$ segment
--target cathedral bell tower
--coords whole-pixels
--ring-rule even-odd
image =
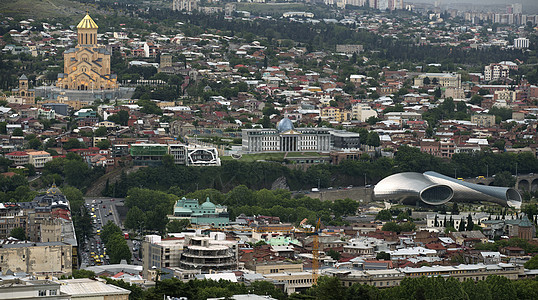
[[[90,17],[88,13],[86,15],[80,22],[77,26],[78,34],[78,45],[85,46],[97,45],[97,33],[98,27],[94,20]]]

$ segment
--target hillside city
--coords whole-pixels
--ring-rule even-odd
[[[253,1],[143,0],[67,0],[35,1],[33,10],[25,0],[0,5],[0,299],[440,299],[538,299],[538,133],[538,8],[527,3],[477,5],[439,1],[429,3],[395,0]]]

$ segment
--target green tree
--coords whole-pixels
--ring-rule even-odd
[[[40,139],[36,138],[32,138],[34,139],[30,139],[27,143],[27,147],[33,149],[37,150],[41,148],[42,147],[42,143]]]
[[[385,221],[392,220],[392,215],[390,211],[388,210],[380,210],[376,216],[376,220],[381,220]]]
[[[383,231],[387,231],[400,232],[401,230],[400,226],[395,222],[388,222],[384,224],[382,228]]]
[[[381,260],[390,260],[390,254],[383,251],[382,251],[378,253],[377,252],[376,259]]]
[[[75,187],[71,186],[65,186],[61,188],[61,190],[63,194],[69,202],[71,209],[71,211],[76,212],[80,212],[80,208],[84,205],[84,201],[83,194],[80,190]]]
[[[100,237],[104,244],[108,244],[107,243],[110,237],[117,234],[124,238],[120,227],[118,227],[115,223],[110,220],[103,226],[102,231]]]
[[[111,145],[111,142],[107,139],[103,140],[102,140],[97,143],[96,146],[97,147],[102,150],[107,149],[109,149]]]
[[[108,237],[107,242],[105,243],[110,260],[110,264],[118,264],[124,258],[129,264],[132,256],[129,247],[124,237],[121,233],[117,233],[117,232]]]
[[[190,227],[190,221],[186,219],[182,219],[184,220],[173,220],[168,223],[166,227],[167,228],[167,232],[172,233],[178,233],[184,231],[189,225]]]
[[[493,182],[494,187],[495,186],[510,187],[514,187],[516,182],[516,180],[514,176],[508,171],[504,171],[495,174],[495,178]]]
[[[63,145],[63,149],[67,150],[74,149],[84,148],[85,147],[84,143],[80,142],[77,138],[71,138],[64,144]]]
[[[13,136],[23,136],[24,134],[22,129],[20,128],[15,128],[12,133]]]
[[[530,269],[538,269],[538,255],[534,255],[530,260],[525,263],[525,268]]]
[[[26,235],[25,230],[21,227],[16,227],[11,230],[10,235],[12,237],[22,241],[26,240]]]
[[[344,299],[345,295],[345,291],[342,287],[339,277],[334,277],[322,276],[318,278],[317,285],[312,287],[312,294],[316,296],[316,299],[323,300]]]
[[[139,229],[140,227],[144,227],[146,223],[146,215],[141,209],[136,206],[135,206],[131,208],[130,208],[127,214],[124,224],[126,228],[133,229]]]
[[[120,110],[117,114],[114,114],[108,117],[108,120],[115,123],[123,126],[127,126],[129,118],[129,114],[128,112],[124,110]]]
[[[103,137],[107,135],[107,128],[103,126],[100,126],[99,128],[94,131],[94,135],[97,137]]]
[[[327,251],[327,255],[331,257],[333,259],[337,261],[341,258],[341,254],[339,252],[332,249],[331,249]]]
[[[95,278],[96,276],[95,272],[88,270],[81,269],[79,270],[75,269],[72,273],[72,277],[76,279],[81,278]]]
[[[366,141],[366,143],[367,145],[375,147],[379,147],[380,145],[380,139],[378,134],[376,133],[378,132],[370,131],[368,134]]]

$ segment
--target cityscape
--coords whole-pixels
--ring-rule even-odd
[[[533,1],[385,0],[152,0],[14,0],[0,5],[0,299],[279,299],[538,299],[538,4]]]

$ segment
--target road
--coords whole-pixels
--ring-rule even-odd
[[[108,264],[108,260],[106,258],[106,249],[101,240],[98,234],[110,220],[123,229],[116,206],[123,206],[123,199],[118,198],[86,197],[85,200],[85,205],[91,215],[94,228],[94,235],[86,244],[86,249],[81,250],[82,263],[82,267],[90,265],[103,264]],[[133,248],[132,243],[130,243],[130,250]],[[96,262],[96,255],[98,260]]]

